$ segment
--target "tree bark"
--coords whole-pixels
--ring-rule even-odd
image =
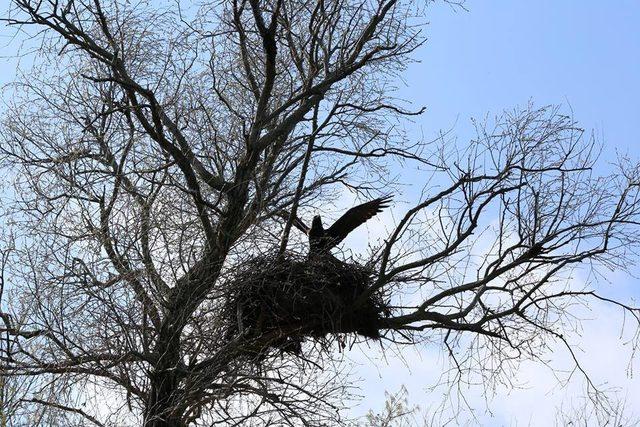
[[[149,373],[150,387],[149,396],[145,406],[144,427],[177,427],[186,425],[180,412],[177,398],[179,382],[178,369],[181,363],[180,346],[181,327],[176,329],[176,323],[164,321],[155,350],[159,358],[154,367],[153,371]]]

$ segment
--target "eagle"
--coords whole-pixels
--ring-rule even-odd
[[[307,235],[309,239],[310,254],[316,254],[329,253],[330,249],[334,247],[347,237],[351,232],[371,218],[381,212],[384,208],[388,207],[391,200],[391,196],[384,196],[353,207],[347,211],[334,223],[327,230],[323,226],[320,215],[315,215],[310,228],[298,218],[294,218],[293,225]]]

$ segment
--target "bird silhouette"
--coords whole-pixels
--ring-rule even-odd
[[[355,206],[347,211],[334,223],[329,228],[324,229],[321,218],[318,214],[313,218],[311,227],[306,226],[299,218],[294,219],[293,225],[309,236],[310,254],[327,253],[335,246],[347,237],[351,232],[371,218],[381,212],[384,208],[388,207],[391,197],[387,196],[381,198],[377,198],[368,202]]]

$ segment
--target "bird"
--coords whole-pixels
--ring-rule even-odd
[[[293,225],[307,235],[309,239],[309,250],[310,254],[317,254],[328,253],[334,247],[347,237],[351,232],[371,218],[380,213],[383,209],[388,207],[391,200],[391,196],[384,196],[364,203],[351,208],[347,211],[327,229],[324,229],[320,215],[315,215],[310,228],[298,218],[294,218]]]

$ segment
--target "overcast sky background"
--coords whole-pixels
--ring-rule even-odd
[[[416,121],[412,133],[429,137],[455,125],[460,141],[469,138],[469,118],[498,113],[503,109],[525,104],[531,100],[537,105],[564,103],[584,128],[594,130],[605,147],[604,160],[613,159],[617,151],[640,158],[640,143],[637,133],[640,116],[640,2],[634,0],[609,2],[601,1],[583,1],[467,0],[468,13],[440,4],[430,7],[428,32],[429,42],[416,53],[420,63],[412,65],[405,77],[406,87],[400,88],[400,95],[417,106],[427,106],[427,112]],[[534,364],[524,364],[514,379],[525,388],[516,390],[498,389],[486,405],[482,386],[464,391],[471,406],[476,408],[476,420],[465,410],[459,421],[490,426],[551,426],[558,408],[579,405],[585,382],[576,374],[568,387],[560,388],[550,369]],[[345,356],[355,363],[354,374],[361,379],[363,402],[352,411],[354,415],[383,406],[385,389],[394,392],[403,384],[407,386],[411,403],[427,408],[442,402],[442,394],[427,391],[436,381],[447,360],[438,347],[403,350],[404,362],[389,351],[386,360],[378,359],[380,354],[374,347],[356,349]],[[595,304],[584,329],[578,355],[598,383],[617,388],[622,399],[627,398],[626,410],[640,416],[640,381],[632,377],[630,367],[640,368],[640,364],[629,365],[630,348],[618,339],[622,320],[620,310]],[[0,84],[8,82],[15,73],[15,61],[7,58],[16,52],[8,40],[9,31],[0,27]],[[635,278],[615,274],[607,288],[608,295],[627,298],[640,297],[640,286]],[[549,356],[551,365],[559,369],[570,367],[568,355],[559,348]]]

